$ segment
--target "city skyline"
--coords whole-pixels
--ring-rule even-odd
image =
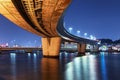
[[[109,38],[113,40],[116,40],[120,38],[119,34],[120,34],[119,28],[120,24],[119,22],[120,20],[120,13],[119,8],[120,10],[120,4],[119,6],[120,1],[116,0],[103,0],[99,1],[91,0],[92,1],[84,0],[74,0],[66,12],[65,17],[65,27],[68,31],[69,26],[73,28],[73,34],[77,34],[76,33],[78,29],[80,31],[80,35],[84,35],[84,33],[87,33],[89,35],[93,35],[97,37],[97,39],[102,38]],[[0,43],[5,43],[15,40],[16,42],[17,43],[22,44],[26,44],[28,42],[33,43],[35,41],[38,43],[35,45],[40,45],[41,43],[40,39],[41,37],[26,31],[17,26],[6,19],[2,16],[0,14],[0,41],[1,39]]]

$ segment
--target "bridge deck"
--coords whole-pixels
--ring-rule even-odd
[[[41,50],[41,48],[38,48],[34,47],[36,48],[32,47],[15,47],[9,48],[11,47],[6,47],[4,48],[0,48],[0,51],[5,50]]]

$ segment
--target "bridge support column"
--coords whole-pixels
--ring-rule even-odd
[[[42,46],[43,56],[48,57],[58,57],[59,55],[60,48],[61,44],[61,38],[59,37],[53,37],[51,38],[42,38]]]
[[[79,53],[84,54],[86,49],[86,44],[77,44],[78,52]]]

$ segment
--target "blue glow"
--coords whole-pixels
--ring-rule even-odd
[[[28,53],[29,58],[31,55],[31,53]]]
[[[65,79],[66,78],[65,80],[74,80],[74,74],[73,76],[74,72],[73,70],[74,70],[73,62],[71,62],[66,65],[65,77],[66,75]]]
[[[16,53],[10,53],[11,61],[11,63],[15,63],[16,57]]]
[[[108,80],[107,77],[106,65],[105,60],[105,55],[104,54],[106,53],[102,52],[101,55],[102,53],[101,58],[101,65],[102,71],[101,69],[102,73],[102,80]]]
[[[35,54],[37,53],[34,53],[34,57],[35,59],[37,55]]]
[[[78,29],[77,31],[78,35],[80,32]]]
[[[96,75],[97,77],[96,67],[95,56],[91,55],[87,56],[89,57],[90,64],[89,62],[90,74],[89,73],[90,77],[91,75],[90,80],[97,80],[97,79]]]
[[[37,54],[35,52],[33,55],[34,57],[33,61],[34,61],[33,65],[34,63],[34,72],[37,72],[37,68],[36,70],[37,66]]]
[[[72,32],[73,28],[71,27],[68,28],[68,29],[70,33]]]
[[[85,36],[87,36],[87,33],[84,33]]]
[[[16,53],[10,53],[11,65],[12,63],[11,69],[12,79],[15,80],[16,80]]]

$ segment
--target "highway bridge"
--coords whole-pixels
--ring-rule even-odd
[[[71,34],[66,30],[65,29],[63,24],[64,20],[64,17],[65,11],[70,3],[73,1],[69,0],[0,0],[0,13],[12,22],[19,26],[20,27],[24,29],[37,35],[42,37],[42,43],[43,55],[46,56],[59,56],[60,47],[62,39],[67,39],[65,40],[72,41],[78,43],[78,52],[83,52],[85,51],[85,47],[87,43],[94,44],[97,42],[87,39],[79,37],[76,36]]]
[[[20,51],[21,51],[21,50],[25,52],[29,52],[32,53],[34,51],[41,51],[42,49],[43,48],[35,47],[1,47],[0,50],[0,52],[7,51],[17,51],[15,50]],[[78,50],[75,48],[61,48],[60,51],[75,52]]]
[[[41,51],[41,48],[31,47],[2,47],[1,46],[0,51],[7,51],[20,50],[24,50],[26,52],[33,52],[35,50],[39,51],[40,49]]]

